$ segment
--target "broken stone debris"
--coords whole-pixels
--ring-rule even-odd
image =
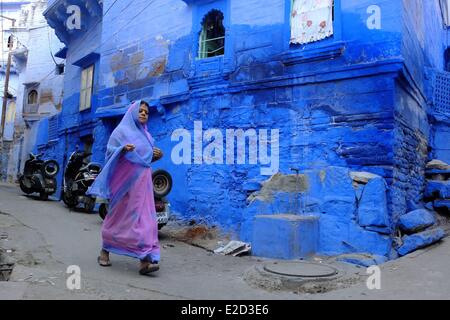
[[[425,193],[425,197],[428,201],[427,205],[428,208],[432,207],[437,211],[444,211],[450,212],[450,165],[442,161],[435,159],[428,163],[426,173],[427,179],[427,183]]]
[[[370,180],[378,177],[381,177],[377,175],[372,173],[366,172],[350,172],[350,176],[354,182],[363,184],[367,184]]]
[[[426,168],[427,169],[431,169],[446,170],[450,170],[450,165],[449,165],[443,161],[437,159],[433,159],[433,160],[427,163]]]
[[[436,219],[433,212],[425,209],[419,209],[410,212],[400,217],[399,222],[399,226],[402,231],[408,234],[410,234],[422,231],[436,223]]]
[[[440,228],[435,228],[411,235],[406,235],[402,237],[402,244],[397,250],[400,256],[403,256],[414,251],[425,247],[437,242],[446,236],[444,230]]]
[[[379,265],[384,263],[388,260],[386,257],[377,255],[366,254],[362,253],[363,254],[346,254],[338,256],[336,260],[337,261],[348,263],[364,267],[369,267],[375,265]]]
[[[251,247],[248,243],[232,240],[234,241],[230,241],[227,245],[217,248],[219,249],[214,250],[214,253],[222,255],[226,255],[239,256],[247,253],[251,251]]]
[[[450,180],[444,181],[429,180],[427,183],[426,191],[425,192],[425,196],[428,197],[432,198],[433,197],[437,198],[446,199],[450,198]]]
[[[439,209],[448,209],[446,210],[450,211],[450,199],[445,199],[443,200],[435,200],[433,203],[434,208]]]

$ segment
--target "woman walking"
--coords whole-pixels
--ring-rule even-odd
[[[149,105],[144,101],[139,101],[131,105],[117,128],[113,132],[107,145],[106,162],[104,168],[91,187],[88,193],[100,198],[109,199],[109,208],[108,213],[103,223],[102,230],[103,247],[98,260],[99,265],[106,267],[111,265],[109,253],[131,256],[141,261],[139,273],[143,275],[159,270],[160,250],[158,236],[158,225],[153,192],[152,171],[150,167],[152,160],[163,157],[161,151],[154,147],[154,140],[147,129],[147,124],[149,112]]]

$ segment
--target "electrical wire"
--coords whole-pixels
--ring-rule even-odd
[[[48,74],[38,81],[33,81],[37,83],[31,86],[27,87],[28,90],[31,89],[37,88],[38,86],[52,74],[54,73],[54,70],[51,70]],[[52,79],[54,79],[53,77]],[[51,80],[50,78],[49,80]]]
[[[47,26],[47,33],[48,39],[49,51],[53,61],[55,63],[55,67],[58,67],[59,65],[56,61],[52,52],[51,46],[50,33],[50,29],[48,25]]]
[[[149,7],[154,3],[154,0],[153,1],[149,1],[149,3],[140,11],[133,17],[130,19],[128,21],[125,25],[118,29],[117,31],[104,41],[97,47],[92,51],[96,51],[99,49],[115,36],[121,31],[125,28],[132,22],[140,15]],[[130,5],[127,7],[129,8],[132,6]],[[133,1],[134,3],[134,0]]]
[[[4,57],[4,19],[5,18],[1,17],[1,37],[2,45],[1,43],[2,57],[2,63],[3,65],[5,60]],[[3,0],[0,0],[0,11],[3,16]]]

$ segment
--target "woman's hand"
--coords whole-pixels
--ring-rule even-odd
[[[130,152],[135,150],[135,145],[131,144],[128,144],[124,146],[123,150],[126,152]]]
[[[162,158],[163,156],[163,152],[158,148],[154,147],[153,150],[153,157],[152,161],[156,161]]]

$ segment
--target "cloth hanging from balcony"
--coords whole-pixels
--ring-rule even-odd
[[[333,0],[293,0],[293,3],[291,13],[291,38],[290,42],[293,44],[303,44],[318,41],[324,39],[333,35]]]

